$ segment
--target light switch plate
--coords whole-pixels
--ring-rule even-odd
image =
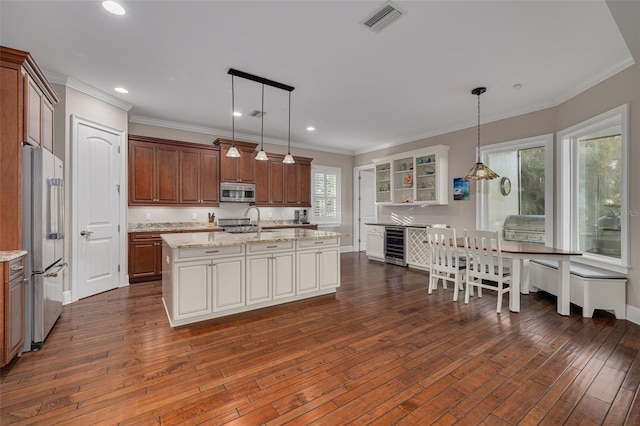
[[[197,220],[197,213],[192,213],[192,220]]]

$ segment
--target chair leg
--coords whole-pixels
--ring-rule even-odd
[[[455,275],[454,279],[453,296],[453,301],[457,301],[458,297],[459,288],[460,284],[459,285],[460,278],[459,274],[453,274]]]
[[[432,294],[433,286],[433,277],[432,273],[429,274],[428,285],[428,294]]]
[[[502,286],[500,283],[498,286],[497,305],[497,313],[500,314],[501,312],[502,303],[503,295]]]

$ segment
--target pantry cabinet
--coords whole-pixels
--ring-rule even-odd
[[[449,185],[448,176],[448,147],[439,145],[424,150],[414,151],[402,154],[386,159],[376,161],[376,174],[375,179],[376,203],[381,204],[399,205],[406,204],[448,204]]]

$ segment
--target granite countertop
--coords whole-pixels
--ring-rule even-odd
[[[11,251],[0,251],[0,262],[8,262],[26,255],[28,251],[20,250],[13,250]]]
[[[206,222],[174,222],[150,223],[128,223],[128,232],[132,233],[141,232],[160,232],[183,231],[222,231],[223,227],[218,226],[214,224]],[[293,228],[298,227],[307,226],[311,224],[297,224],[289,220],[262,220],[261,225],[262,229],[285,226]]]
[[[263,229],[259,239],[256,233],[237,233],[217,232],[203,233],[205,232],[187,233],[161,234],[162,240],[172,248],[196,248],[229,246],[245,244],[271,242],[278,242],[296,240],[308,240],[330,238],[338,238],[351,236],[348,234],[326,231],[319,231],[307,229],[293,229],[289,228],[269,231]]]

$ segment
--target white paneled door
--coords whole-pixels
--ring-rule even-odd
[[[73,166],[78,174],[75,182],[77,198],[74,202],[77,215],[73,239],[78,248],[74,270],[77,271],[77,297],[82,298],[119,287],[120,249],[119,233],[120,201],[120,155],[121,133],[84,120],[74,118],[74,139],[77,144],[77,161]]]

